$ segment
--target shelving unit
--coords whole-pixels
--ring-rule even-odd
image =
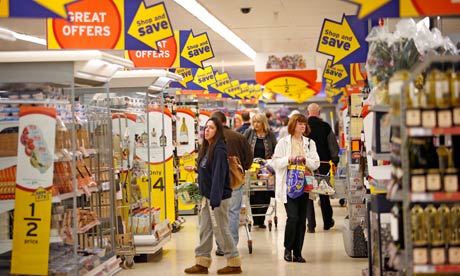
[[[447,241],[445,241],[443,254],[445,259],[445,264],[430,264],[431,260],[430,256],[432,247],[428,237],[426,246],[427,264],[416,264],[414,258],[414,251],[415,245],[413,241],[413,230],[411,222],[415,221],[411,216],[411,209],[415,206],[440,206],[440,204],[448,204],[443,206],[449,206],[454,203],[460,203],[460,191],[448,193],[443,191],[435,192],[411,192],[411,171],[409,153],[409,149],[403,146],[408,144],[411,138],[426,137],[456,136],[460,135],[460,127],[454,126],[446,128],[438,127],[433,128],[415,127],[407,127],[406,117],[407,107],[406,88],[409,89],[410,83],[414,82],[417,77],[434,63],[456,63],[460,62],[460,56],[438,56],[427,58],[412,70],[408,79],[402,85],[399,94],[400,116],[393,115],[392,122],[395,129],[400,132],[397,140],[401,146],[401,167],[404,174],[400,177],[401,185],[401,190],[396,194],[392,195],[393,200],[401,200],[402,217],[404,232],[404,248],[401,252],[405,261],[403,272],[407,275],[417,274],[418,275],[438,273],[456,275],[460,275],[460,265],[456,264],[447,264],[448,258]],[[458,180],[458,171],[457,173],[457,182]]]
[[[81,129],[77,127],[77,112],[81,112],[75,101],[75,88],[82,86],[90,86],[105,87],[104,93],[108,94],[107,84],[116,71],[133,67],[132,62],[124,59],[97,51],[30,51],[26,52],[0,52],[0,88],[12,95],[20,95],[0,100],[1,107],[10,106],[18,110],[21,105],[36,105],[55,108],[58,114],[57,125],[68,133],[68,144],[62,147],[66,153],[61,156],[61,148],[56,145],[56,151],[51,153],[53,164],[67,163],[66,172],[67,177],[57,172],[56,165],[54,166],[52,207],[53,211],[51,233],[48,245],[45,241],[44,247],[58,245],[66,250],[59,255],[59,265],[66,265],[66,273],[74,275],[80,268],[80,250],[105,252],[105,257],[118,261],[111,246],[115,241],[114,214],[114,204],[111,200],[111,207],[107,209],[107,229],[102,230],[98,223],[78,229],[77,213],[97,209],[100,216],[100,207],[87,202],[87,198],[106,190],[110,193],[114,193],[111,162],[100,168],[101,157],[111,160],[111,151],[100,151],[100,149],[90,149],[88,144],[79,148]],[[17,165],[19,156],[0,157],[0,171]],[[15,209],[15,199],[0,200],[0,212],[8,212]],[[7,254],[13,247],[14,239],[0,240],[2,252]],[[115,275],[119,270],[118,263],[106,263],[105,275]],[[72,186],[72,191],[59,193],[57,186],[65,183]],[[18,118],[3,124],[2,127],[18,128]],[[83,179],[94,181],[94,186],[87,188],[79,181]],[[63,244],[63,238],[59,234],[64,233],[64,227],[69,227],[65,243],[73,245],[69,246]],[[108,171],[107,179],[102,179],[98,173],[101,168]],[[49,268],[49,273],[60,273],[54,262]],[[10,234],[15,239],[20,231],[10,227]],[[34,256],[30,256],[30,267],[37,264]],[[1,267],[0,274],[10,272],[9,268]],[[80,152],[86,147],[90,154],[86,156]],[[85,166],[86,172],[79,171],[78,166]],[[39,264],[40,267],[48,267],[48,264]],[[90,271],[95,275],[103,275],[98,272]],[[32,94],[39,94],[36,99]],[[103,121],[96,121],[95,125]],[[104,116],[102,111],[100,119]],[[48,94],[52,96],[48,99]]]
[[[174,208],[174,200],[173,187],[168,185],[167,178],[172,177],[165,164],[172,147],[171,137],[168,133],[170,122],[165,122],[165,118],[170,112],[164,105],[163,92],[170,82],[183,80],[180,76],[164,70],[134,70],[130,71],[120,71],[115,74],[108,84],[110,88],[110,97],[106,99],[98,94],[91,98],[85,98],[85,102],[95,110],[101,109],[109,109],[112,115],[112,134],[120,140],[119,145],[113,145],[116,156],[116,167],[118,191],[117,199],[119,205],[117,209],[117,236],[116,251],[122,258],[124,268],[132,268],[134,264],[134,256],[141,254],[154,254],[160,251],[166,242],[171,239],[171,219],[175,219],[171,212]],[[78,89],[77,94],[81,95],[90,92],[98,92],[94,89]],[[158,216],[150,214],[154,208],[160,208],[162,219]],[[145,226],[142,231],[135,230],[141,218]],[[133,184],[133,170],[143,171],[143,176],[137,175]],[[159,172],[161,180],[159,185],[153,178],[154,173],[156,177]],[[149,114],[153,111],[161,113],[159,117]],[[160,166],[159,171],[153,171],[152,166]],[[153,127],[156,131],[155,138],[151,132]],[[134,211],[150,210],[139,213]],[[164,138],[166,144],[161,144]]]

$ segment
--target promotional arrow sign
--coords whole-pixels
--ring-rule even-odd
[[[173,30],[170,21],[164,2],[157,3],[147,7],[143,0],[131,0],[126,2],[125,23],[125,27],[128,31],[126,36],[125,49],[142,50],[152,50],[150,49],[158,50],[157,42],[174,36]]]
[[[349,24],[347,19],[344,14],[341,22],[337,22],[327,19],[324,20],[321,32],[320,38],[317,45],[317,52],[332,56],[333,58],[333,64],[335,64],[359,49],[361,46],[358,40]]]
[[[455,0],[439,0],[435,1],[421,0],[376,0],[372,1],[364,0],[341,0],[358,6],[358,19],[375,19],[389,17],[417,17],[430,16],[453,15],[460,15],[460,2]]]
[[[226,95],[225,91],[231,86],[231,81],[229,77],[228,73],[224,72],[225,73],[220,73],[216,72],[215,75],[215,83],[211,84],[209,88],[209,92],[212,93],[219,93],[223,95],[221,96],[225,96]]]
[[[207,33],[203,33],[195,36],[191,30],[183,48],[182,46],[181,56],[195,65],[199,67],[203,67],[202,62],[210,59],[214,57],[214,55]]]
[[[211,44],[207,38],[207,34],[204,33],[198,36],[194,36],[191,30],[183,31],[174,31],[174,36],[156,43],[158,47],[157,51],[153,50],[129,50],[125,52],[125,57],[133,61],[135,67],[140,68],[202,68],[202,61],[204,61],[214,57]],[[200,40],[206,38],[206,40],[194,46],[191,46],[194,39]],[[188,47],[190,50],[186,51]]]
[[[39,18],[68,18],[68,5],[80,1],[78,0],[55,0],[51,1],[47,0],[0,0],[0,17],[16,17]]]
[[[180,75],[184,78],[183,79],[180,83],[184,88],[187,87],[187,84],[192,81],[193,81],[194,76],[194,72],[192,72],[192,69],[188,68],[177,68],[175,71],[175,73]]]
[[[323,74],[323,78],[329,80],[332,84],[333,85],[337,87],[342,87],[349,83],[349,73],[346,68],[343,64],[338,64],[332,65],[332,61],[328,58]]]
[[[212,66],[208,66],[203,69],[201,68],[197,69],[197,70],[194,76],[193,83],[197,85],[203,89],[208,89],[208,88],[211,84],[215,83],[215,79],[214,72]]]
[[[241,89],[240,85],[239,80],[233,80],[232,82],[231,80],[230,86],[224,92],[233,98],[239,98],[239,94],[241,93]]]
[[[246,82],[242,82],[244,83],[240,83],[240,87],[241,91],[239,95],[240,98],[242,99],[246,99],[250,98],[250,85]]]
[[[66,6],[68,11],[69,21],[62,19],[48,19],[47,24],[47,45],[48,49],[123,49],[124,34],[123,31],[123,0],[100,0],[96,1],[90,0],[80,0]]]

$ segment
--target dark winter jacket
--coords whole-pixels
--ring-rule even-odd
[[[308,119],[308,123],[310,127],[311,131],[308,137],[315,141],[318,154],[321,161],[327,161],[332,160],[336,166],[339,161],[338,152],[339,152],[339,148],[337,140],[329,124],[318,117],[310,116]],[[328,174],[330,166],[327,164],[321,163],[319,170],[320,174]]]
[[[239,133],[244,134],[245,130],[246,131],[249,127],[250,129],[251,123],[247,122],[248,123],[245,123],[239,127],[236,131]]]
[[[201,164],[198,164],[198,179],[200,191],[201,194],[210,200],[210,204],[212,208],[219,207],[222,200],[230,198],[232,194],[232,189],[230,188],[229,173],[229,167],[227,151],[227,146],[223,140],[220,140],[217,144],[215,149],[211,168],[207,167],[206,162],[207,158],[203,158]]]
[[[273,155],[277,141],[276,137],[272,131],[269,131],[266,135],[264,140],[265,154],[265,159],[271,159]],[[251,149],[254,154],[254,150],[257,140],[257,134],[255,130],[251,128],[245,131],[244,135],[248,141],[251,146]]]

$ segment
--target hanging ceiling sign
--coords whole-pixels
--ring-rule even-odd
[[[324,20],[319,40],[317,46],[317,52],[332,56],[333,58],[332,65],[338,62],[345,63],[366,62],[368,48],[365,39],[367,35],[367,25],[366,23],[357,19],[356,16],[347,16],[343,15],[341,22],[336,22],[329,19]]]
[[[201,68],[197,69],[197,70],[194,76],[193,83],[197,85],[203,89],[208,89],[208,88],[211,84],[215,83],[215,79],[214,72],[212,66],[208,66],[203,69]]]
[[[135,67],[142,68],[202,68],[202,62],[214,57],[214,54],[210,42],[206,33],[201,34],[197,36],[193,35],[192,31],[184,31],[174,31],[174,36],[156,43],[158,47],[157,51],[153,50],[129,50],[125,52],[125,57],[133,61]],[[197,45],[195,41],[201,41]],[[190,49],[189,52],[185,50]]]
[[[328,59],[325,67],[323,73],[323,78],[330,81],[331,84],[337,87],[342,87],[350,83],[349,80],[349,73],[345,65],[336,63],[335,65],[332,65],[332,60]]]
[[[299,103],[301,103],[314,96],[321,90],[322,84],[316,82],[317,74],[317,70],[297,70],[293,71],[262,72],[256,72],[256,81],[260,84],[264,85],[265,89],[285,96]]]
[[[171,71],[180,75],[184,78],[182,82],[172,82],[169,87],[191,90],[207,90],[210,85],[214,84],[216,80],[212,66],[208,66],[204,68],[181,68],[171,69]]]
[[[231,86],[231,81],[227,72],[221,73],[215,72],[215,82],[209,86],[209,92],[212,93],[216,93],[220,94],[224,97],[231,97],[224,92]]]
[[[417,17],[430,16],[453,15],[460,15],[460,2],[455,0],[439,0],[435,1],[423,0],[376,0],[372,1],[362,0],[343,0],[341,1],[349,2],[358,6],[358,19],[369,19],[367,18],[375,19],[389,17]]]
[[[54,1],[46,0],[0,0],[0,17],[14,17],[37,18],[68,18],[68,11],[67,7],[71,4],[81,0],[52,0]]]
[[[240,87],[241,91],[239,95],[240,98],[243,99],[249,99],[250,97],[250,85],[246,82],[242,82],[244,83],[240,83]]]
[[[164,2],[157,3],[150,6],[147,6],[143,0],[132,0],[126,1],[125,10],[125,18],[126,22],[125,25],[127,29],[126,38],[125,49],[142,50],[158,50],[157,42],[158,42],[174,36],[173,30],[170,21]]]
[[[234,80],[230,82],[230,87],[228,87],[225,91],[225,93],[229,95],[233,98],[240,98],[239,96],[241,92],[241,88],[240,85],[239,80]]]
[[[214,57],[214,55],[207,33],[203,33],[195,36],[191,30],[188,34],[183,34],[188,37],[186,39],[181,36],[181,41],[185,41],[184,45],[181,44],[181,58],[187,60],[191,64],[185,64],[181,67],[198,67],[203,68],[202,62],[210,59]]]
[[[96,1],[90,0],[80,0],[67,5],[67,9],[69,17],[69,21],[61,18],[57,19],[48,19],[47,24],[47,42],[48,49],[124,49],[124,41],[123,24],[124,20],[123,13],[123,0],[100,0]]]

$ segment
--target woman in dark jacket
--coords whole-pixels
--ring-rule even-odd
[[[253,152],[254,158],[271,159],[277,142],[276,136],[271,130],[266,116],[262,113],[256,113],[252,119],[252,128],[245,131],[244,135],[251,146]],[[274,192],[262,191],[258,191],[249,197],[251,205],[262,205],[267,207],[251,208],[253,216],[253,221],[255,226],[259,226],[259,228],[267,228],[264,223],[265,217],[271,197],[274,197]]]
[[[241,267],[241,261],[239,254],[229,230],[228,223],[228,213],[232,191],[230,187],[227,148],[224,138],[223,127],[219,120],[215,118],[210,118],[207,122],[205,128],[203,145],[200,150],[198,158],[198,179],[200,192],[203,197],[200,218],[200,229],[199,233],[200,241],[195,250],[196,265],[184,270],[186,274],[207,274],[211,263],[211,254],[213,243],[213,234],[221,247],[227,260],[227,266],[217,271],[218,274],[239,274],[242,272]]]

